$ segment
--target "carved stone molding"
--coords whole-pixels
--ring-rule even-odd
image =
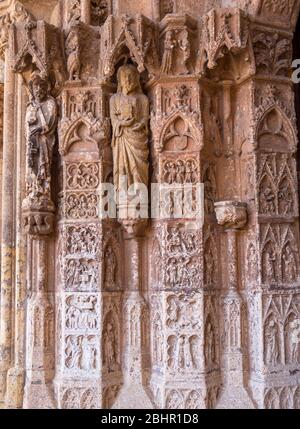
[[[200,50],[199,65],[200,73],[204,73],[206,68],[211,69],[216,67],[219,59],[223,57],[227,52],[231,52],[235,54],[247,47],[249,36],[249,23],[246,14],[240,9],[229,8],[227,9],[212,9],[203,19],[202,45]]]
[[[138,15],[134,18],[126,15],[119,17],[109,16],[105,23],[101,29],[101,43],[103,55],[102,74],[105,77],[111,77],[114,73],[116,64],[121,61],[130,58],[137,64],[138,71],[141,73],[147,68],[149,73],[153,73],[158,66],[159,61],[157,47],[157,30],[155,24],[142,15]]]

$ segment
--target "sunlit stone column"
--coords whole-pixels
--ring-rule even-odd
[[[227,236],[227,283],[225,292],[222,299],[223,317],[223,358],[224,386],[220,394],[219,400],[217,404],[217,408],[255,408],[244,385],[243,356],[242,331],[242,298],[239,292],[238,261],[238,255],[237,240],[238,230],[244,227],[247,221],[247,213],[246,204],[232,201],[222,201],[215,204],[215,210],[218,223],[224,228]]]
[[[3,148],[2,213],[1,250],[1,288],[0,321],[0,403],[4,401],[6,389],[6,378],[7,372],[11,365],[12,359],[13,329],[12,323],[13,275],[14,245],[14,238],[13,234],[14,226],[14,194],[12,190],[14,187],[15,167],[14,163],[15,157],[15,107],[16,103],[15,80],[15,76],[10,67],[10,57],[6,51],[5,58],[5,80],[4,84],[5,88],[4,97],[3,120]]]

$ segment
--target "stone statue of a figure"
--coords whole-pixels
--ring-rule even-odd
[[[111,97],[110,104],[110,114],[113,131],[112,144],[114,168],[114,185],[117,192],[120,190],[121,176],[126,176],[128,187],[134,184],[141,183],[148,186],[148,175],[149,165],[148,158],[149,154],[148,141],[149,100],[143,93],[141,88],[139,74],[135,66],[130,64],[127,64],[120,67],[117,74],[118,84],[118,89],[116,94]]]
[[[48,82],[38,74],[34,73],[29,83],[29,87],[31,95],[31,99],[27,106],[26,117],[27,156],[28,162],[28,198],[33,199],[39,198],[51,199],[50,194],[50,189],[51,167],[54,144],[55,144],[55,133],[57,122],[57,108],[55,100],[49,93]]]

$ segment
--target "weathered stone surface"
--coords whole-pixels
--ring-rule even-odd
[[[183,0],[41,0],[0,0],[0,171],[1,191],[0,408],[165,408],[170,409],[229,408],[300,408],[300,339],[299,204],[296,159],[297,127],[291,72],[293,32],[299,15],[300,1],[280,0]],[[124,174],[133,190],[127,199],[122,190]],[[197,210],[202,183],[204,191],[200,217]],[[180,203],[183,186],[190,198]]]

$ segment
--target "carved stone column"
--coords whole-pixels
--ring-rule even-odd
[[[147,220],[143,219],[124,220],[121,222],[124,228],[126,254],[128,257],[127,286],[123,296],[124,303],[123,308],[124,325],[123,332],[123,371],[124,383],[116,400],[113,406],[114,409],[132,408],[141,409],[152,409],[153,405],[149,397],[149,391],[145,389],[145,384],[148,380],[145,377],[145,368],[149,368],[149,335],[148,326],[149,310],[142,293],[143,278],[142,243],[144,230],[147,224]]]
[[[151,124],[153,135],[152,149],[153,169],[152,181],[153,185],[152,198],[156,192],[159,207],[157,213],[152,209],[153,220],[151,233],[153,238],[149,244],[150,264],[149,274],[151,315],[151,338],[152,360],[151,385],[155,402],[159,408],[206,408],[205,354],[204,350],[205,310],[207,317],[211,311],[209,298],[206,303],[203,288],[203,253],[204,229],[195,208],[199,202],[199,188],[202,176],[201,150],[204,144],[203,122],[200,99],[201,86],[194,74],[195,63],[191,53],[198,41],[197,24],[190,15],[174,15],[161,13],[163,18],[160,24],[160,41],[163,51],[159,78],[150,87],[153,109]],[[210,326],[212,340],[209,346],[216,351],[215,318]],[[186,197],[187,205],[183,204]],[[191,380],[197,380],[196,384]]]
[[[29,271],[28,284],[29,297],[27,305],[26,375],[23,408],[56,408],[56,403],[52,381],[54,376],[55,362],[55,330],[54,291],[50,281],[50,271],[49,256],[51,237],[53,230],[55,206],[52,200],[52,165],[53,153],[56,143],[57,109],[56,101],[49,93],[47,80],[37,70],[31,74],[28,85],[31,92],[30,101],[27,105],[25,120],[26,152],[26,195],[22,204],[23,227],[28,236],[30,263],[27,267]]]
[[[2,202],[2,224],[1,253],[1,285],[0,338],[0,401],[3,403],[6,389],[6,374],[12,363],[12,347],[13,343],[12,320],[13,272],[14,247],[13,232],[14,223],[13,196],[12,190],[14,185],[14,143],[15,139],[14,124],[15,112],[14,108],[15,104],[15,76],[11,69],[11,59],[6,50],[5,63],[5,83],[3,118],[3,161]]]
[[[27,322],[27,346],[26,369],[27,367],[23,408],[56,408],[52,381],[54,374],[55,317],[54,317],[53,294],[49,291],[48,274],[48,237],[43,237],[33,236],[31,245],[37,262],[37,269],[31,279],[35,284],[31,285],[32,289],[32,295],[28,303]]]
[[[30,239],[26,237],[26,233],[23,227],[23,220],[22,205],[25,189],[24,177],[26,168],[25,161],[26,156],[23,150],[24,134],[24,126],[25,94],[25,90],[21,76],[19,75],[16,80],[17,86],[17,91],[18,105],[16,123],[17,121],[16,145],[18,149],[16,157],[16,168],[19,173],[16,182],[16,205],[15,212],[16,220],[15,241],[16,247],[15,258],[16,262],[15,269],[15,299],[17,311],[14,312],[14,365],[9,369],[8,373],[6,399],[6,408],[22,408],[23,404],[26,364],[25,359],[24,346],[26,343],[26,318],[27,296],[27,286],[26,282],[27,272],[27,245]]]
[[[224,228],[227,236],[227,286],[222,298],[223,320],[223,337],[222,345],[224,386],[221,391],[219,399],[217,404],[217,408],[255,408],[245,387],[244,374],[243,356],[245,352],[242,335],[243,317],[243,301],[239,291],[239,276],[238,272],[239,258],[237,247],[237,234],[238,230],[244,227],[247,221],[247,217],[246,204],[232,201],[215,202],[215,208],[218,224]]]
[[[103,319],[106,320],[106,303],[102,292],[103,264],[106,232],[101,219],[101,185],[108,173],[102,157],[104,142],[108,145],[105,127],[100,118],[106,114],[102,109],[105,92],[102,88],[87,86],[80,79],[67,82],[62,94],[63,105],[59,133],[59,149],[62,159],[59,223],[57,254],[58,258],[56,268],[58,276],[57,299],[56,304],[59,308],[56,322],[59,333],[55,383],[59,408],[101,408],[103,368],[107,353],[102,348]],[[116,326],[113,318],[112,326]]]

